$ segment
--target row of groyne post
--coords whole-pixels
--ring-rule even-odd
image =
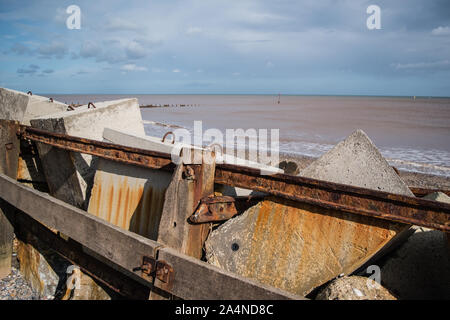
[[[171,107],[196,107],[201,106],[198,104],[152,104],[148,105],[141,105],[140,108],[154,108]]]

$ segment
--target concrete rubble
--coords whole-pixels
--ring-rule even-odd
[[[365,277],[357,276],[351,276],[349,277],[342,277],[334,280],[317,295],[316,300],[397,300],[397,298],[388,290],[373,280]]]
[[[343,273],[350,274],[364,264],[384,247],[388,246],[408,230],[408,226],[369,218],[362,216],[354,216],[330,210],[323,210],[319,213],[316,208],[303,204],[273,198],[269,198],[248,209],[244,214],[228,221],[212,232],[205,245],[208,262],[224,269],[300,295],[306,295],[319,286]],[[303,176],[405,195],[413,194],[384,159],[365,133],[358,130],[300,173]]]
[[[107,103],[96,103],[97,109],[88,109],[86,105],[74,111],[67,111],[67,105],[55,101],[51,102],[49,98],[24,93],[8,89],[0,88],[0,118],[18,121],[29,126],[32,121],[39,128],[61,133],[66,133],[87,138],[101,139],[101,134],[105,125],[114,126],[114,124],[128,125],[137,132],[144,133],[143,127],[140,121],[140,114],[136,99]],[[35,246],[22,239],[18,239],[17,259],[20,263],[20,271],[40,297],[46,297],[74,299],[109,299],[112,293],[108,293],[88,275],[79,271],[82,286],[68,291],[64,281],[67,277],[66,269],[71,264],[61,257],[53,250],[40,243],[39,239],[35,239]],[[52,186],[51,190],[58,190],[58,186],[65,183],[66,176],[60,174],[62,169],[69,165],[78,169],[79,185],[87,186],[85,181],[79,172],[83,172],[85,177],[89,175],[83,170],[86,166],[80,166],[79,162],[89,163],[92,157],[83,155],[77,155],[71,156],[69,152],[58,150],[44,146],[40,146],[40,157],[36,158],[29,155],[23,156],[19,159],[18,179],[45,181]],[[119,111],[123,109],[123,116],[136,121],[132,123],[122,120]],[[45,177],[42,173],[40,159],[47,170]],[[65,157],[55,157],[55,154],[63,154]],[[135,104],[138,113],[132,111]],[[69,160],[60,163],[60,159]],[[61,200],[70,200],[63,196]],[[126,110],[129,106],[130,110]]]
[[[214,225],[204,246],[205,261],[223,269],[296,294],[322,300],[450,299],[450,236],[442,232],[305,204],[267,195],[263,200],[228,221]],[[122,228],[154,240],[158,240],[158,232],[168,187],[175,175],[168,171],[145,168],[63,150],[44,144],[36,143],[40,158],[34,159],[22,155],[19,161],[18,179],[47,182],[51,195]],[[84,105],[69,111],[66,105],[43,97],[0,88],[0,118],[14,120],[39,129],[141,149],[172,154],[193,146],[146,136],[137,99],[125,99],[95,103],[95,106]],[[277,168],[254,162],[247,162],[246,167],[260,169],[266,173],[283,173],[401,195],[415,196],[384,158],[364,131],[358,130],[302,170],[295,162],[285,160]],[[17,254],[21,272],[34,290],[42,297],[52,297],[56,299],[82,299],[102,300],[116,298],[116,294],[81,271],[31,234],[27,234],[27,239],[17,239]],[[244,196],[262,194],[251,190],[215,184],[214,195]],[[365,268],[372,264],[380,267],[381,284],[363,276]],[[216,154],[216,163],[237,164],[235,156]],[[424,198],[430,200],[450,203],[450,197],[442,193],[433,193]],[[69,279],[77,279],[79,287],[69,288]],[[205,148],[193,147],[204,152]]]

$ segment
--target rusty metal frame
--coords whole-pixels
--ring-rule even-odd
[[[450,204],[366,189],[301,177],[290,176],[285,174],[261,175],[260,170],[235,165],[223,164],[217,164],[215,172],[215,183],[245,188],[263,192],[279,197],[328,209],[368,216],[375,218],[416,225],[443,231],[450,232]],[[21,138],[43,143],[62,149],[89,154],[114,161],[156,169],[173,170],[174,165],[169,154],[134,148],[44,131],[21,125],[19,132]]]
[[[217,183],[245,188],[268,193],[286,199],[318,206],[328,209],[369,216],[376,218],[409,224],[413,224],[443,231],[450,232],[450,204],[440,202],[405,196],[323,181],[302,177],[279,174],[268,176],[261,175],[259,170],[250,168],[224,164],[218,164],[216,168],[215,182]]]
[[[174,166],[171,160],[170,154],[146,150],[124,146],[88,139],[71,136],[64,134],[54,133],[21,125],[18,134],[21,139],[26,139],[46,144],[62,149],[97,156],[106,159],[127,164],[142,166],[154,169],[160,169],[173,170]]]

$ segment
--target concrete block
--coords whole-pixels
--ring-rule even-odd
[[[270,198],[254,206],[241,215],[229,220],[211,233],[205,245],[208,262],[229,271],[237,273],[300,295],[306,295],[319,286],[343,273],[350,274],[363,265],[397,236],[405,231],[409,226],[358,215],[349,214],[276,198]],[[332,176],[334,182],[352,184],[378,190],[388,190],[393,193],[412,195],[409,190],[378,152],[376,148],[362,131],[357,131],[330,151],[336,160],[326,154],[307,171],[309,177],[327,179],[324,172]],[[348,161],[341,161],[339,166],[333,162],[348,157]],[[366,182],[362,179],[372,177],[372,181]],[[325,167],[323,172],[319,166]],[[335,170],[327,169],[332,166]]]
[[[67,109],[67,105],[56,101],[50,103],[49,98],[35,95],[29,95],[25,93],[5,88],[0,88],[0,119],[12,120],[16,120],[25,125],[30,125],[30,119],[44,115],[65,111]]]
[[[357,130],[344,140],[300,172],[299,176],[306,177],[375,190],[410,196],[414,196],[405,183],[400,178],[384,158],[370,139],[362,130]]]
[[[126,131],[136,135],[145,135],[143,124],[137,99],[123,99],[112,101],[95,103],[96,108],[90,108],[86,105],[80,107],[73,111],[67,111],[37,118],[31,120],[31,125],[37,128],[64,134],[101,141],[104,128],[107,127]],[[89,155],[69,152],[38,143],[38,149],[51,194],[57,198],[84,209],[88,206],[86,200],[88,198],[93,181],[96,165],[96,159]]]
[[[25,93],[5,88],[0,88],[0,119],[15,120],[20,122],[21,124],[30,125],[30,119],[41,116],[66,111],[67,105],[56,101],[52,102],[46,97],[35,95],[29,95]],[[18,162],[19,168],[17,174],[17,179],[24,181],[31,181],[45,183],[45,178],[41,166],[40,159],[25,151],[30,148],[27,142],[21,140],[21,155]],[[36,187],[38,186],[30,183],[29,187]]]
[[[415,226],[413,228],[415,232],[405,243],[385,259],[381,264],[381,278],[382,284],[396,294],[401,299],[411,299],[450,300],[450,247],[448,243],[448,234],[440,231]],[[441,192],[437,192],[428,195],[423,198],[425,199],[450,203],[450,197]]]

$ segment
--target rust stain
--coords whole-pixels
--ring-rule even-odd
[[[288,200],[273,199],[261,202],[258,206],[253,207],[251,214],[255,214],[254,227],[248,254],[236,262],[238,270],[229,270],[248,277],[254,278],[264,283],[278,287],[297,294],[306,294],[311,290],[342,273],[346,273],[353,270],[361,265],[377,252],[399,232],[405,226],[363,216],[352,216],[350,220],[348,214],[333,210],[324,210],[308,205],[304,205]]]

